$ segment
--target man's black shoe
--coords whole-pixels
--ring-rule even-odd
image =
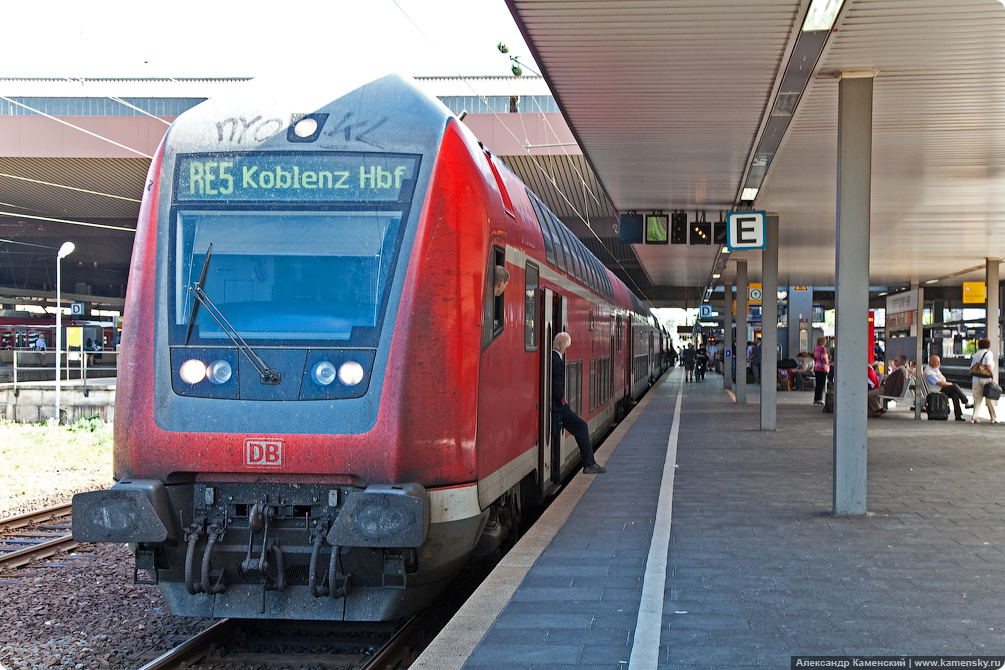
[[[592,464],[594,465],[587,466],[583,468],[583,474],[602,474],[607,472],[606,468],[598,464]]]
[[[968,409],[969,409],[973,408],[974,404],[969,402],[965,404],[965,408]]]
[[[965,419],[961,414],[960,416],[956,416],[955,419],[957,421],[965,421]]]

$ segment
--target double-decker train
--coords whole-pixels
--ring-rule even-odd
[[[333,95],[310,88],[288,95],[253,87],[243,95],[204,102],[175,120],[151,164],[135,239],[121,348],[114,436],[114,487],[74,496],[73,534],[80,541],[125,542],[134,547],[137,580],[157,583],[172,613],[188,616],[390,621],[429,605],[468,559],[494,550],[511,536],[522,512],[547,496],[579,465],[579,452],[569,434],[552,441],[550,395],[552,337],[564,329],[574,338],[567,359],[567,400],[600,438],[666,368],[668,337],[646,307],[445,107],[405,77],[393,75]],[[493,291],[494,267],[502,265],[512,277],[501,296]]]

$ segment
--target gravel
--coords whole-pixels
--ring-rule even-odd
[[[207,620],[176,617],[168,613],[156,586],[132,584],[133,558],[126,546],[115,544],[82,544],[74,550],[15,569],[0,570],[0,670],[47,668],[134,670],[212,623]],[[49,494],[22,498],[0,508],[0,518],[69,501],[76,490],[90,490],[87,486],[61,490],[59,478],[53,478]],[[94,482],[105,482],[107,473],[95,472]],[[89,488],[102,488],[103,483]]]

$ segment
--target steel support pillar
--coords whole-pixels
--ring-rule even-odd
[[[917,293],[917,306],[915,315],[916,345],[915,355],[916,373],[916,378],[924,374],[924,366],[928,361],[924,359],[923,338],[924,289],[920,284],[912,282],[912,289]],[[916,382],[915,400],[914,411],[916,420],[921,420],[921,409],[925,399],[920,397],[918,390],[920,387]]]
[[[736,376],[735,380],[736,388],[736,404],[746,404],[746,369],[747,333],[748,323],[747,319],[749,290],[747,274],[747,260],[738,260],[736,266],[736,348],[734,354],[736,362]]]
[[[866,369],[868,358],[868,321],[873,77],[843,77],[839,83],[837,193],[835,324],[836,347],[835,356],[836,369],[833,429],[833,514],[838,515],[864,515],[866,510],[867,454],[867,398]]]
[[[989,350],[995,355],[995,363],[992,367],[995,371],[995,379],[998,384],[1002,383],[998,378],[998,356],[1000,351],[999,318],[1000,299],[999,282],[999,259],[989,258],[986,261],[986,314],[987,336],[991,344]]]
[[[777,380],[778,310],[778,238],[779,218],[777,214],[767,214],[765,222],[765,248],[762,254],[762,326],[761,349],[760,400],[760,430],[765,431],[776,431],[777,399]]]
[[[735,357],[732,334],[733,324],[733,314],[732,310],[733,292],[733,288],[732,283],[724,283],[724,334],[723,381],[724,389],[729,390],[732,386],[732,373],[731,369],[733,360],[725,358],[725,351],[730,350],[731,355]]]

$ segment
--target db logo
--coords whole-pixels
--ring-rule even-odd
[[[261,467],[277,467],[282,466],[282,460],[283,440],[246,439],[244,443],[244,463],[246,466]]]

